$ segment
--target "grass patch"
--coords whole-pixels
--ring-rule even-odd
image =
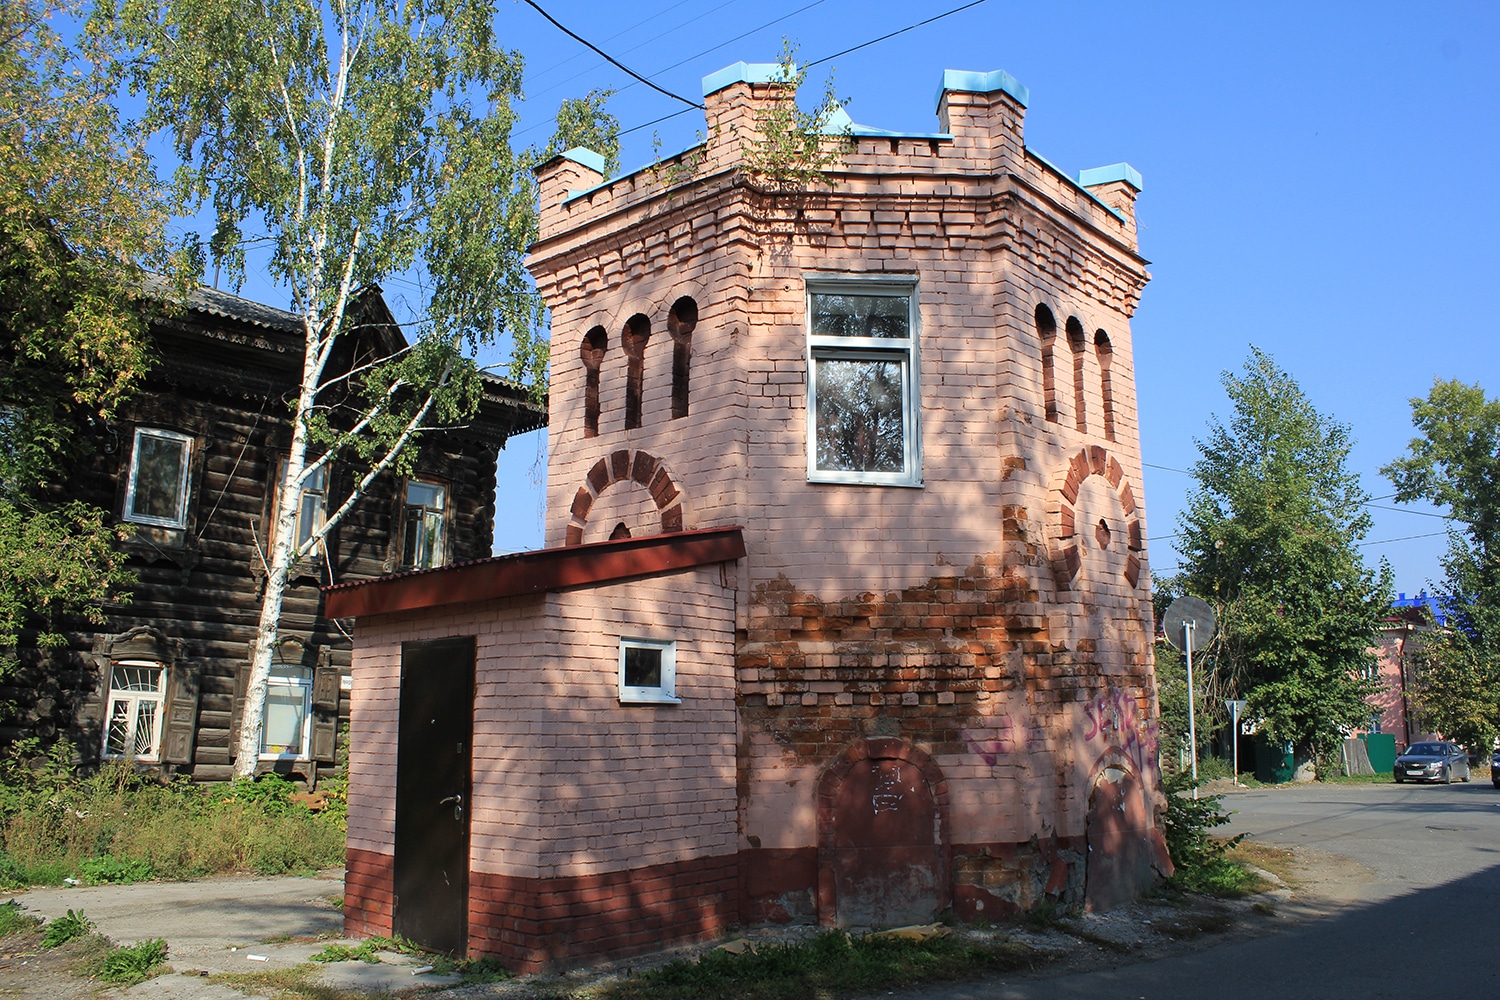
[[[18,742],[0,766],[0,888],[59,883],[71,876],[93,884],[134,882],[152,878],[183,879],[235,872],[266,874],[309,873],[344,861],[345,814],[336,786],[329,800],[335,806],[317,814],[290,798],[298,786],[276,775],[206,787],[179,779],[163,783],[152,774],[140,773],[128,762],[111,762],[89,777],[77,778],[71,771],[72,748],[62,741],[43,755],[32,740]]]
[[[1196,865],[1180,869],[1173,877],[1172,881],[1179,889],[1219,898],[1236,898],[1265,891],[1271,887],[1271,883],[1239,864],[1227,858],[1221,857]]]
[[[378,964],[380,959],[377,953],[381,948],[381,939],[374,938],[363,941],[358,946],[350,946],[335,942],[326,945],[317,953],[310,957],[311,961],[317,963],[332,963],[348,961],[359,961],[369,964]]]
[[[1231,861],[1242,864],[1250,864],[1269,872],[1281,880],[1284,885],[1295,888],[1297,883],[1295,857],[1291,850],[1251,840],[1242,840],[1227,848],[1224,856]]]
[[[160,938],[143,940],[132,946],[111,947],[99,960],[91,971],[93,977],[112,985],[130,986],[144,982],[164,971],[167,952],[167,943]]]
[[[24,913],[18,901],[12,900],[4,904],[0,904],[0,937],[31,931],[41,926],[43,922],[42,918]]]
[[[1031,948],[1006,941],[984,946],[947,937],[920,942],[850,937],[839,931],[828,931],[801,945],[774,945],[737,955],[715,950],[694,961],[676,961],[595,992],[599,1000],[830,1000],[932,982],[970,978],[989,972],[1036,968],[1048,959]]]
[[[255,994],[310,1000],[346,1000],[355,995],[315,981],[316,967],[308,962],[288,968],[242,973],[218,973],[207,978],[209,982]],[[358,994],[359,1000],[378,1000],[366,994]]]

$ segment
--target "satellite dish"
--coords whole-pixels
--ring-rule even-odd
[[[1205,647],[1215,634],[1216,620],[1213,611],[1206,602],[1191,596],[1183,596],[1174,600],[1167,610],[1164,621],[1165,637],[1172,646],[1183,652],[1196,652]]]

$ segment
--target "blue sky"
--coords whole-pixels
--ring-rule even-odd
[[[1293,373],[1317,408],[1350,425],[1358,442],[1351,461],[1376,499],[1393,492],[1377,468],[1400,453],[1411,435],[1409,397],[1426,394],[1434,377],[1461,378],[1500,393],[1493,295],[1500,213],[1487,186],[1500,162],[1500,3],[1015,3],[988,2],[820,66],[809,81],[817,91],[829,66],[856,122],[919,132],[935,128],[934,96],[943,69],[1007,70],[1030,88],[1026,142],[1068,172],[1125,160],[1144,173],[1139,242],[1154,274],[1133,324],[1152,564],[1158,576],[1177,565],[1171,537],[1189,480],[1185,474],[1211,414],[1229,415],[1218,375],[1241,366],[1254,343]],[[628,4],[544,0],[555,17],[665,88],[697,100],[702,76],[734,61],[773,61],[787,36],[813,61],[957,6],[964,0],[925,3],[854,0],[641,0]],[[544,142],[558,100],[597,88],[617,88],[609,108],[628,129],[684,107],[637,83],[554,28],[523,2],[498,0],[495,17],[505,44],[526,54],[528,91],[518,141]],[[541,544],[541,434],[512,441],[501,460],[497,552]],[[1366,556],[1390,560],[1399,590],[1413,592],[1440,575],[1441,536],[1390,541],[1444,530],[1436,516],[1376,508]],[[652,162],[654,133],[666,154],[694,143],[702,113],[690,112],[624,138],[624,169]],[[780,22],[716,48],[779,17]]]

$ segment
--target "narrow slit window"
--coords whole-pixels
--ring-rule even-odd
[[[672,379],[672,419],[688,416],[689,411],[689,380],[693,333],[698,319],[698,308],[694,298],[683,296],[675,302],[668,316],[668,328],[673,344]]]
[[[596,437],[599,432],[600,408],[600,374],[607,347],[607,334],[603,327],[596,326],[586,333],[580,352],[581,359],[585,369],[585,419],[584,436],[588,438]]]
[[[1054,356],[1057,328],[1054,316],[1046,305],[1038,305],[1035,312],[1035,321],[1040,344],[1042,371],[1042,385],[1045,419],[1049,422],[1059,422],[1057,403],[1054,364]]]
[[[1076,429],[1080,432],[1087,432],[1084,376],[1086,352],[1085,335],[1081,322],[1075,317],[1070,317],[1067,323],[1067,336],[1073,362],[1073,392],[1076,422]]]
[[[1111,367],[1112,363],[1112,345],[1106,332],[1100,328],[1095,335],[1095,351],[1100,371],[1102,406],[1105,439],[1113,442],[1116,438],[1114,404]]]
[[[650,320],[642,314],[637,314],[628,320],[622,333],[622,345],[627,357],[627,379],[625,409],[625,430],[639,428],[642,424],[642,411],[644,380],[644,352],[650,336]]]

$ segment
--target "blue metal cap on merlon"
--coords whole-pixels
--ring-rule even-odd
[[[1122,162],[1106,166],[1082,170],[1079,175],[1079,184],[1085,188],[1119,181],[1128,184],[1138,192],[1143,190],[1143,179],[1141,173],[1127,163]]]
[[[942,86],[937,96],[937,103],[941,104],[942,94],[951,91],[958,91],[978,93],[1005,92],[1019,103],[1023,108],[1028,106],[1029,98],[1029,89],[1004,70],[982,72],[945,69]]]
[[[587,148],[579,146],[571,148],[559,154],[561,158],[570,160],[601,175],[605,174],[606,160],[604,156]]]
[[[702,92],[704,97],[739,82],[755,84],[786,82],[786,73],[781,63],[746,63],[741,61],[705,76],[702,82]]]

